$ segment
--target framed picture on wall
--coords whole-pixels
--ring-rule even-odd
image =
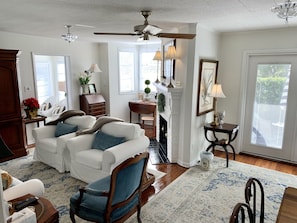
[[[219,62],[215,60],[210,60],[202,59],[200,60],[199,77],[198,87],[197,108],[197,116],[199,116],[207,113],[214,110],[214,101],[212,97],[210,97],[210,95],[213,85],[216,83],[217,77],[218,64]]]
[[[174,81],[175,77],[175,61],[174,59],[172,65],[170,60],[166,60],[165,57],[167,51],[170,45],[171,46],[175,46],[176,48],[176,39],[172,40],[163,45],[163,77],[165,79],[169,79],[170,75],[170,71],[171,72],[171,76]]]
[[[88,86],[89,94],[95,94],[96,93],[96,89],[95,84],[89,84]]]

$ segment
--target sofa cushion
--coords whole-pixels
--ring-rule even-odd
[[[99,149],[104,151],[105,150],[111,147],[115,146],[124,142],[125,142],[125,137],[118,137],[106,134],[100,131],[97,132],[92,145],[92,149]]]
[[[112,135],[118,137],[125,137],[127,141],[128,140],[131,140],[135,138],[138,138],[141,134],[142,130],[138,124],[123,122],[110,122],[112,123],[108,123],[102,126],[101,131],[107,134]]]
[[[78,126],[76,125],[75,125],[64,123],[59,122],[56,127],[55,136],[55,137],[59,137],[59,136],[74,132],[75,132],[78,130]]]

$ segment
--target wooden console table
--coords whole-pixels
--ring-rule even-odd
[[[34,206],[37,220],[37,223],[58,223],[59,221],[59,212],[54,207],[50,201],[43,197],[39,197],[38,202],[29,206]],[[30,194],[27,194],[27,195],[11,200],[12,204],[19,201],[25,200],[25,199],[34,196]],[[9,214],[13,214],[15,210],[11,209]]]
[[[226,156],[226,165],[228,168],[229,160],[227,146],[230,146],[232,150],[233,154],[233,158],[235,161],[235,151],[234,147],[230,143],[233,142],[237,136],[239,128],[239,126],[235,124],[231,124],[225,123],[224,124],[216,126],[210,125],[212,124],[207,124],[204,126],[205,136],[206,140],[211,143],[207,148],[206,151],[208,151],[212,148],[213,153],[214,151],[216,146],[220,146],[224,149]],[[216,133],[224,133],[228,135],[228,139],[219,139],[216,135]],[[213,139],[208,138],[208,131],[211,131],[213,134]]]

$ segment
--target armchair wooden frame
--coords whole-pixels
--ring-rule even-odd
[[[141,196],[143,184],[143,180],[145,179],[146,175],[146,171],[149,154],[145,152],[128,159],[115,168],[112,173],[110,181],[110,186],[109,191],[100,191],[85,187],[79,189],[79,197],[75,205],[75,208],[70,210],[70,217],[73,223],[76,223],[74,215],[78,213],[83,197],[85,193],[91,194],[95,196],[103,196],[107,197],[106,206],[104,216],[104,222],[111,222],[111,217],[114,210],[124,207],[134,199],[138,197],[137,205],[131,208],[127,214],[112,222],[123,222],[128,219],[131,215],[137,211],[137,217],[138,223],[141,223],[140,213],[142,204],[141,200]],[[117,177],[120,172],[125,169],[132,165],[136,164],[142,161],[142,159],[144,163],[141,167],[143,168],[141,174],[141,179],[139,180],[139,184],[132,194],[125,200],[117,203],[113,204],[117,185]],[[89,221],[92,219],[84,219]]]

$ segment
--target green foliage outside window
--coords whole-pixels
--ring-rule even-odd
[[[266,104],[279,105],[282,95],[286,80],[286,77],[279,77],[275,76],[277,77],[259,77],[257,78],[256,91],[256,102],[262,104]]]

